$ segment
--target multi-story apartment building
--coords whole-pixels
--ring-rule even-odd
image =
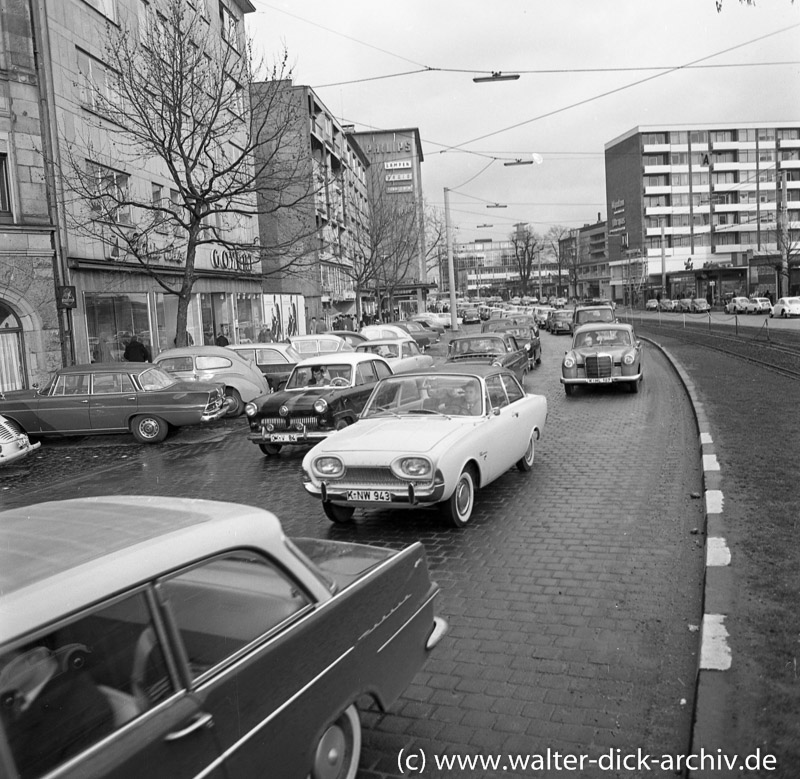
[[[68,180],[71,163],[98,171],[104,187],[112,180],[115,192],[133,203],[148,200],[177,207],[170,176],[161,162],[147,155],[114,157],[114,147],[121,130],[100,111],[95,99],[98,87],[113,95],[105,47],[108,27],[138,35],[145,29],[159,0],[0,0],[1,65],[0,70],[0,230],[4,233],[0,255],[0,310],[4,331],[0,341],[0,387],[23,387],[45,380],[49,371],[62,363],[121,358],[125,338],[134,333],[155,352],[174,345],[177,302],[112,236],[109,224],[96,216],[84,219]],[[245,255],[211,243],[198,246],[193,290],[189,303],[187,329],[190,343],[212,343],[220,332],[233,341],[254,340],[269,329],[279,337],[304,328],[305,306],[301,295],[276,292],[263,272],[259,254]],[[256,10],[249,0],[187,0],[187,11],[200,13],[204,38],[240,53],[245,52],[244,17]],[[239,245],[256,242],[256,219],[243,215],[220,214],[213,227]],[[177,279],[185,272],[181,256],[164,253],[157,258],[157,275]],[[135,231],[141,222],[135,204],[118,208],[114,226]],[[245,195],[243,212],[255,212],[255,195]]]
[[[619,293],[615,290],[607,253],[607,225],[598,215],[598,221],[593,224],[588,224],[574,231],[576,256],[574,269],[575,297],[580,299],[593,298],[604,298],[615,299]]]
[[[672,297],[704,296],[718,300],[735,293],[769,292],[778,295],[800,286],[797,253],[800,240],[800,123],[758,123],[637,127],[605,144],[606,191],[608,214],[608,251],[613,288],[637,286]]]
[[[428,278],[424,206],[421,175],[421,165],[424,158],[418,128],[349,132],[347,136],[362,149],[370,164],[368,183],[371,203],[378,225],[372,225],[378,243],[384,246],[388,259],[388,277],[394,285],[392,296],[395,305],[403,314],[424,309],[427,292],[435,285],[426,283]],[[394,232],[379,223],[392,221],[394,213],[402,227]],[[409,227],[415,235],[409,236]]]
[[[279,86],[284,109],[267,118],[268,128],[277,133],[276,123],[286,122],[289,126],[284,134],[286,142],[271,161],[265,161],[264,177],[274,175],[276,169],[289,164],[296,172],[285,196],[295,204],[288,210],[260,214],[259,227],[263,245],[275,244],[295,253],[294,266],[287,272],[270,276],[272,285],[280,292],[301,295],[305,302],[307,318],[327,323],[337,314],[355,314],[357,295],[368,296],[368,291],[360,288],[362,242],[369,229],[367,170],[370,164],[357,143],[351,143],[346,130],[334,117],[310,87],[293,84],[288,79]],[[286,262],[284,256],[275,256],[264,271],[269,274]],[[254,91],[270,88],[270,84],[254,85]]]

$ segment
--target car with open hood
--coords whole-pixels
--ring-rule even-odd
[[[547,416],[547,399],[542,395],[528,394],[513,373],[497,365],[459,364],[385,378],[375,388],[357,424],[341,431],[314,447],[303,459],[303,477],[306,490],[321,501],[326,516],[333,522],[350,522],[356,508],[403,508],[440,507],[449,523],[461,528],[471,520],[477,490],[501,477],[514,465],[523,473],[533,468],[535,443],[542,434]]]
[[[170,428],[209,422],[218,419],[226,414],[228,408],[221,384],[209,381],[185,381],[150,363],[111,362],[67,366],[56,371],[44,387],[0,393],[0,412],[32,438],[120,433],[131,432],[139,443],[157,443],[165,438]]]
[[[574,333],[571,349],[563,356],[561,381],[567,395],[572,395],[577,387],[583,385],[624,384],[634,393],[638,392],[643,377],[642,360],[642,346],[631,325],[622,323],[598,323],[580,326]]]
[[[497,333],[487,333],[478,334],[453,338],[449,343],[446,364],[484,364],[504,368],[514,373],[521,382],[529,368],[529,360],[527,351],[519,344],[515,336],[503,332]]]
[[[276,516],[262,508],[215,501],[137,495],[83,498],[35,504],[0,512],[0,733],[0,776],[30,779],[45,777],[184,779],[191,777],[262,777],[265,772],[282,777],[356,777],[361,749],[360,705],[367,696],[381,712],[388,709],[417,675],[448,626],[434,611],[439,588],[430,578],[424,547],[417,541],[397,550],[331,540],[287,539]]]
[[[311,445],[322,441],[332,433],[356,422],[375,384],[382,378],[392,375],[393,371],[388,361],[377,355],[360,352],[343,352],[338,354],[310,358],[299,363],[293,370],[283,390],[259,397],[247,404],[245,410],[249,425],[248,439],[259,447],[264,454],[269,456],[278,454],[284,445]]]

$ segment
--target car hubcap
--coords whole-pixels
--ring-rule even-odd
[[[334,779],[339,776],[344,764],[346,756],[346,740],[345,735],[341,727],[333,724],[323,735],[318,745],[315,756],[313,775],[314,779]]]
[[[525,459],[528,464],[532,463],[534,458],[533,457],[533,448],[534,450],[533,442],[532,438],[529,442],[528,447],[525,454]]]
[[[462,479],[459,484],[456,501],[456,505],[459,515],[463,517],[467,512],[469,508],[471,500],[471,493],[469,485],[466,479]]]
[[[146,419],[141,422],[139,428],[141,433],[144,437],[151,438],[157,435],[159,427],[155,421],[151,419]]]

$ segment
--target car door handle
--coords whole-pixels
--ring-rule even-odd
[[[517,418],[519,417],[519,413],[517,412],[513,412],[512,415],[513,417]]]
[[[201,712],[194,716],[188,726],[180,730],[172,732],[165,736],[165,741],[173,741],[178,740],[194,732],[203,727],[210,727],[213,723],[213,717],[211,713]]]
[[[84,399],[84,400],[79,401],[84,404],[88,404],[89,403],[88,399]]]
[[[137,400],[136,396],[130,396],[126,398],[126,400],[134,402]]]

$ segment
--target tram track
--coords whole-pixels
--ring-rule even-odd
[[[735,324],[717,323],[712,320],[663,321],[653,318],[624,315],[621,317],[634,324],[637,331],[653,336],[661,335],[731,356],[791,378],[800,379],[800,332],[770,329],[765,319],[765,325],[757,330],[751,327],[739,329]]]

